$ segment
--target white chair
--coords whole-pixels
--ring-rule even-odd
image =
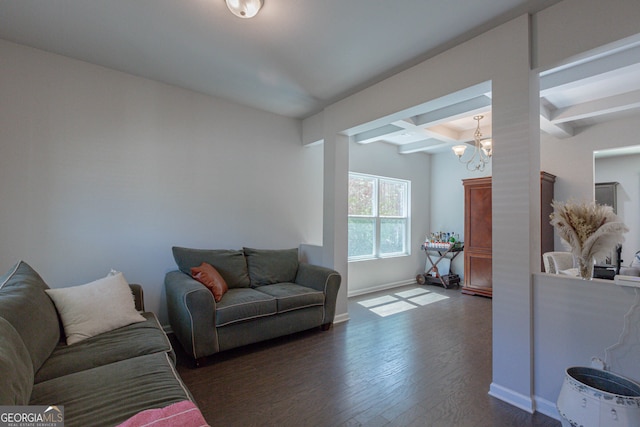
[[[543,262],[546,273],[555,274],[563,274],[563,271],[569,270],[574,268],[574,260],[573,255],[569,252],[547,252],[543,254]]]
[[[635,255],[629,267],[621,266],[620,271],[620,275],[631,276],[636,276],[636,277],[640,276],[640,250]]]

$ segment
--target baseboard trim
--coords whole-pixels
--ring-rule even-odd
[[[364,289],[356,290],[348,292],[348,297],[353,297],[367,294],[380,291],[383,291],[399,287],[410,285],[417,285],[415,278],[409,279],[397,282],[390,283]]]
[[[489,395],[494,397],[523,410],[532,414],[536,411],[534,400],[532,398],[514,391],[505,387],[498,385],[492,382],[490,386]]]
[[[341,323],[348,321],[350,318],[347,312],[342,314],[336,315],[334,318],[334,324]]]
[[[558,412],[557,407],[555,402],[549,401],[538,396],[534,396],[535,405],[536,407],[536,411],[541,413],[551,418],[561,421],[561,418]]]

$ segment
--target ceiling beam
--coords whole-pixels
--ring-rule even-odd
[[[441,125],[437,125],[425,130],[428,133],[434,137],[442,141],[445,141],[453,143],[458,143],[462,139],[459,132],[455,130],[445,126]]]
[[[568,138],[573,136],[575,132],[573,128],[569,125],[565,123],[555,123],[552,121],[552,117],[554,114],[550,107],[541,102],[540,109],[540,128],[541,130],[558,138],[563,139]]]
[[[491,98],[481,95],[476,97],[472,98],[412,117],[414,123],[419,126],[431,126],[481,113],[491,109]]]
[[[380,127],[359,133],[353,136],[353,140],[358,143],[362,144],[366,144],[380,140],[384,136],[388,136],[392,134],[403,132],[405,131],[405,128],[396,126],[393,124],[389,124]]]
[[[563,108],[552,112],[552,120],[555,124],[588,118],[601,115],[624,111],[637,108],[640,108],[640,90],[612,96]]]
[[[486,81],[447,95],[426,102],[397,112],[380,118],[373,121],[361,124],[345,130],[343,133],[348,136],[352,136],[381,126],[394,121],[418,115],[425,111],[437,110],[438,109],[459,101],[461,99],[470,99],[491,92],[491,81]]]
[[[620,51],[585,63],[581,63],[565,68],[561,67],[551,71],[541,73],[540,78],[540,88],[541,96],[545,96],[545,92],[554,89],[561,87],[565,88],[578,86],[584,84],[584,80],[595,77],[610,72],[618,70],[624,67],[636,65],[640,56],[640,46]]]
[[[445,146],[452,146],[452,144],[446,143],[436,139],[427,139],[429,140],[420,141],[408,144],[403,145],[398,147],[398,154],[410,154],[418,152],[427,152],[439,149]]]

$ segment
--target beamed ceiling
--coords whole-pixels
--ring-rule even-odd
[[[227,10],[224,0],[5,0],[0,2],[0,38],[14,42],[295,118],[309,117],[330,104],[518,16],[547,8],[561,0],[403,0],[387,1],[355,0],[266,0],[259,16],[248,20],[235,17]],[[640,45],[622,49],[541,75],[541,130],[562,138],[570,137],[582,128],[625,115],[638,114],[640,99]],[[483,136],[491,136],[491,87],[486,83],[431,102],[416,115],[353,135],[362,144],[382,142],[395,144],[402,153],[436,153],[472,139],[476,114],[484,115],[481,125]]]

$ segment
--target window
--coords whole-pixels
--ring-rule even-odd
[[[408,233],[409,229],[409,195],[410,181],[353,173],[349,173],[348,226],[348,260],[368,259],[393,256],[408,255],[409,251]]]

